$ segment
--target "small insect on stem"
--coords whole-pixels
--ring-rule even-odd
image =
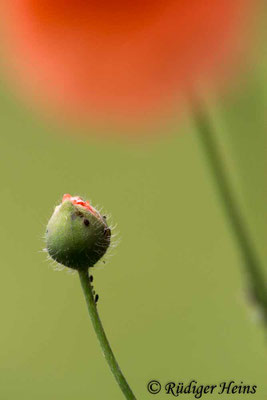
[[[89,278],[91,283],[93,282],[93,276],[91,274]]]
[[[99,295],[97,294],[96,293],[95,299],[95,303],[97,303],[99,299]]]

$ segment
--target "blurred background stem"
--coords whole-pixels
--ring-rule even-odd
[[[232,186],[230,177],[228,173],[216,138],[216,134],[214,130],[208,114],[200,104],[194,100],[193,103],[193,116],[197,129],[199,138],[212,174],[213,174],[214,182],[230,224],[238,247],[243,258],[243,262],[248,278],[253,297],[256,301],[261,310],[264,320],[265,327],[267,328],[267,285],[265,279],[264,270],[250,235],[248,227],[242,214]]]
[[[80,270],[79,275],[87,306],[88,310],[93,326],[102,349],[103,353],[108,364],[116,380],[124,395],[127,400],[136,400],[134,395],[125,378],[122,373],[113,353],[107,338],[100,319],[97,309],[93,293],[88,271]]]

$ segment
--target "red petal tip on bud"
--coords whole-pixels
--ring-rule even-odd
[[[66,201],[71,201],[73,205],[79,205],[85,208],[91,212],[92,214],[96,215],[98,214],[96,210],[91,206],[89,201],[84,201],[81,197],[77,196],[72,196],[69,194],[64,194],[63,198],[62,199],[62,203]]]

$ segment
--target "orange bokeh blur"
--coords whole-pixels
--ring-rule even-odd
[[[88,120],[100,118],[104,116],[115,120],[124,119],[136,120],[162,114],[176,103],[176,107],[183,92],[203,81],[217,80],[228,71],[240,47],[241,40],[246,28],[246,23],[252,1],[247,0],[69,0],[15,0],[2,2],[1,13],[3,17],[2,32],[5,48],[5,64],[10,76],[29,97],[54,109],[59,114],[68,115],[72,118]]]

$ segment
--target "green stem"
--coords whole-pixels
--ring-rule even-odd
[[[103,352],[109,366],[114,376],[124,395],[127,400],[136,400],[134,395],[125,378],[122,373],[113,353],[107,338],[100,319],[95,302],[92,290],[92,286],[89,279],[89,275],[88,271],[79,271],[79,275],[89,314],[95,331]]]
[[[194,117],[200,139],[209,165],[213,174],[215,183],[229,221],[238,246],[243,257],[245,267],[255,299],[260,307],[263,315],[265,324],[267,325],[267,288],[264,274],[264,270],[259,259],[257,252],[250,237],[248,229],[239,209],[238,204],[231,186],[230,179],[227,173],[215,134],[210,123],[209,118],[199,104],[194,104]]]

